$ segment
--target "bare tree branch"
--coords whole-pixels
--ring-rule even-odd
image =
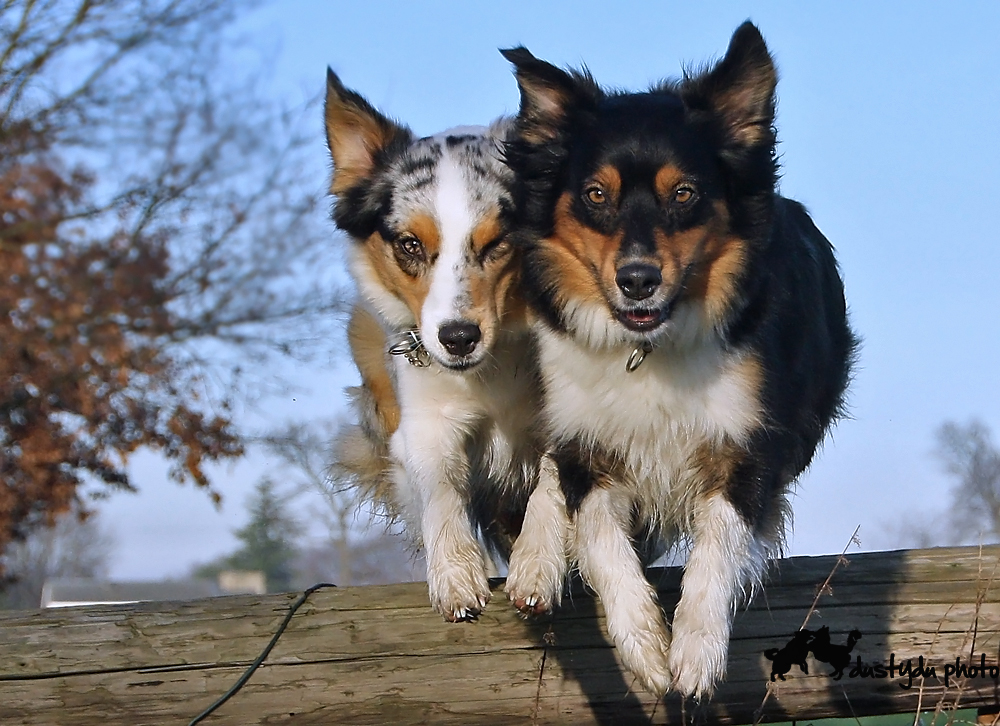
[[[226,23],[251,3],[238,0],[13,0],[0,9],[0,349],[0,471],[7,486],[0,491],[0,548],[74,505],[78,485],[95,479],[110,487],[131,488],[127,460],[141,446],[158,450],[172,462],[172,476],[208,487],[207,462],[243,455],[245,435],[230,417],[232,401],[254,398],[253,387],[273,377],[266,367],[282,358],[332,353],[342,298],[337,260],[320,200],[324,166],[318,148],[319,126],[315,103],[290,111],[257,93],[255,74],[227,67]]]
[[[938,455],[955,481],[953,492],[952,517],[955,530],[967,535],[981,532],[987,542],[1000,542],[1000,452],[993,443],[988,427],[980,421],[974,419],[963,425],[952,422],[945,422],[937,431]]]

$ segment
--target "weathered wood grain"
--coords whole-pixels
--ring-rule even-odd
[[[492,603],[477,623],[447,624],[429,609],[423,584],[320,590],[299,610],[269,658],[244,689],[207,720],[207,724],[586,724],[679,723],[681,703],[676,695],[657,703],[634,685],[605,637],[602,608],[578,586],[555,616],[525,623],[508,607],[497,580]],[[264,647],[298,593],[278,595],[226,597],[183,603],[155,603],[0,614],[0,724],[184,724],[227,689]],[[837,573],[808,626],[829,625],[837,644],[855,627],[864,635],[851,654],[866,663],[923,659],[938,675],[903,689],[906,678],[829,677],[829,666],[811,659],[808,677],[795,668],[767,699],[762,721],[914,711],[944,701],[972,707],[1000,704],[1000,685],[992,677],[943,681],[943,666],[984,654],[987,665],[1000,666],[1000,546],[857,554]],[[727,681],[702,712],[710,723],[751,723],[766,694],[770,667],[763,650],[781,647],[802,622],[819,586],[837,561],[834,557],[792,558],[775,563],[767,587],[736,617]],[[668,613],[676,602],[679,570],[650,570]]]

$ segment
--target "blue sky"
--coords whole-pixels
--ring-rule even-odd
[[[803,3],[673,2],[457,3],[329,2],[285,0],[243,18],[240,28],[273,67],[263,86],[276,96],[295,101],[322,92],[326,65],[382,110],[424,134],[517,111],[516,82],[496,48],[524,44],[538,56],[562,66],[586,64],[602,85],[636,89],[722,56],[732,32],[747,17],[760,27],[779,66],[778,128],[783,172],[781,192],[803,202],[838,250],[854,325],[865,341],[850,398],[852,418],[839,424],[797,490],[791,554],[839,552],[859,523],[864,548],[892,546],[887,529],[910,512],[940,513],[948,500],[949,483],[933,453],[933,430],[944,421],[980,417],[1000,436],[1000,387],[996,383],[1000,345],[1000,232],[1000,3]],[[112,572],[117,577],[174,575],[234,546],[230,530],[241,522],[243,498],[267,460],[223,472],[224,511],[217,513],[203,494],[168,483],[150,456],[139,459],[141,495],[118,495],[102,508],[123,549]],[[270,416],[337,415],[343,403],[340,387],[353,381],[346,360],[329,369],[307,369],[298,374],[309,390],[268,403]],[[316,120],[317,187],[323,187],[327,168],[318,112]]]

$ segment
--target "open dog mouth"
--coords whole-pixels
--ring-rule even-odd
[[[626,310],[616,310],[616,318],[628,329],[637,332],[646,332],[656,328],[668,318],[669,312],[668,306],[658,308],[642,308]]]

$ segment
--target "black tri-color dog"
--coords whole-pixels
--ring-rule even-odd
[[[848,324],[843,288],[832,248],[801,205],[778,195],[774,129],[776,69],[758,29],[748,22],[736,30],[724,59],[702,72],[637,93],[606,92],[585,72],[567,72],[536,58],[524,47],[503,51],[514,66],[522,97],[515,135],[505,154],[516,175],[515,203],[528,300],[537,315],[549,448],[537,497],[564,497],[564,502],[529,503],[529,509],[566,512],[559,527],[549,516],[541,526],[528,517],[511,566],[507,594],[525,611],[539,612],[556,603],[564,569],[552,561],[564,543],[570,559],[604,603],[608,630],[625,665],[655,694],[673,688],[685,696],[708,697],[724,674],[734,609],[760,583],[768,558],[780,551],[787,518],[789,486],[808,465],[831,423],[840,414],[856,342]],[[691,544],[671,631],[643,571],[643,560],[679,540]],[[558,478],[560,486],[544,486],[545,477]]]

